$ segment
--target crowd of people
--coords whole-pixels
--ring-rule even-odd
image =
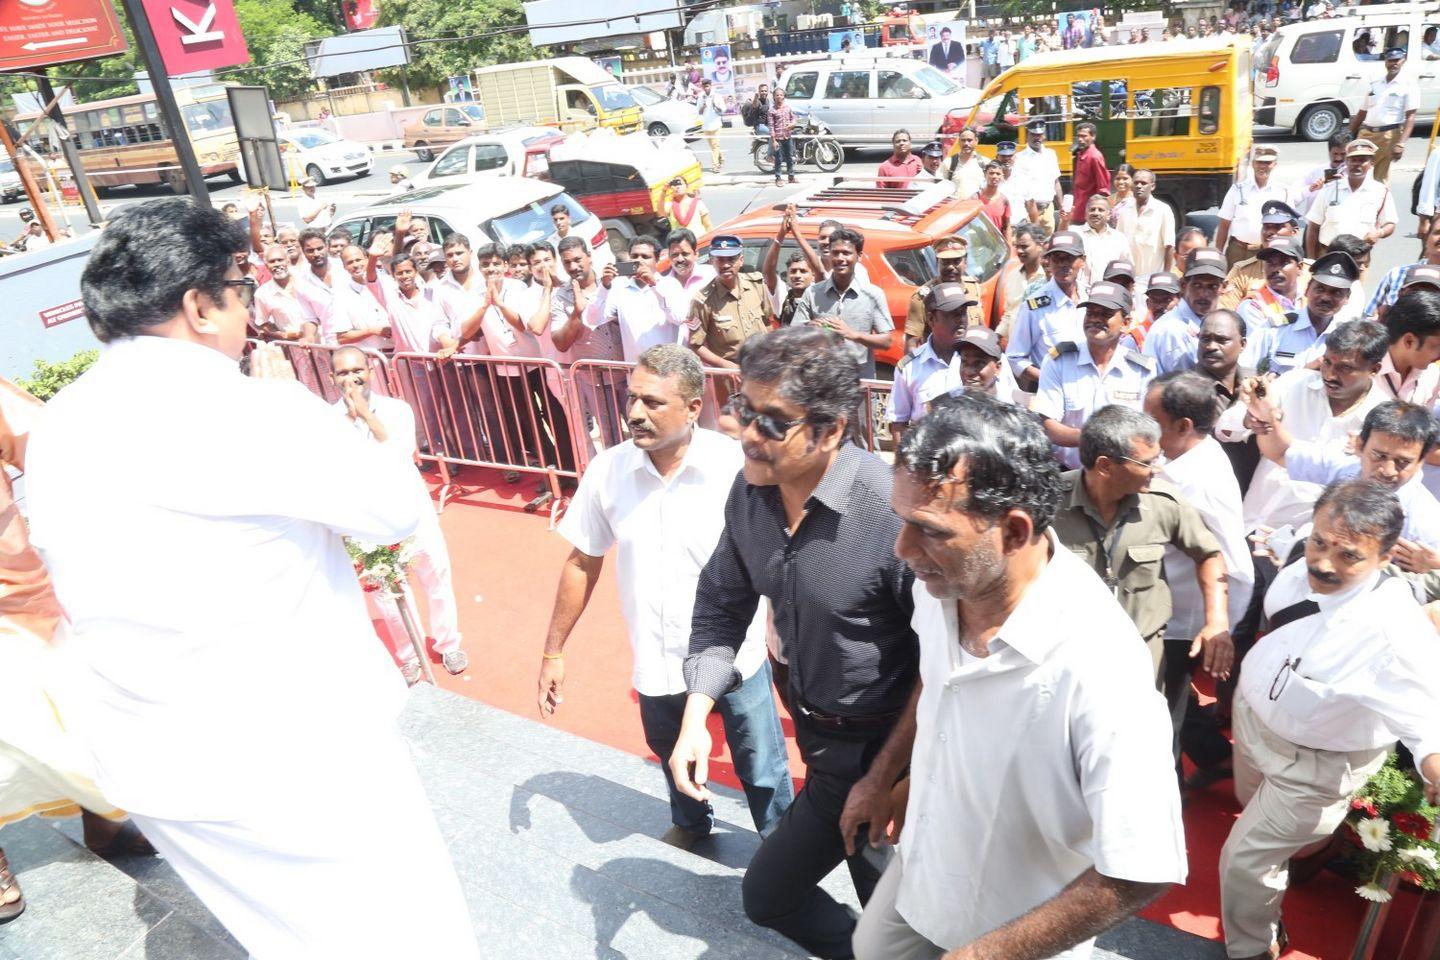
[[[304,225],[244,223],[176,197],[128,206],[105,227],[81,282],[88,320],[107,351],[30,426],[0,426],[0,460],[26,468],[30,521],[7,556],[0,629],[64,647],[73,681],[26,723],[83,748],[83,759],[0,735],[1,801],[89,807],[101,821],[126,813],[252,956],[479,956],[452,865],[394,721],[404,680],[417,682],[424,653],[458,675],[466,670],[446,544],[414,464],[417,455],[583,472],[557,527],[569,545],[538,665],[537,706],[546,718],[564,708],[566,649],[612,548],[645,741],[661,760],[672,803],[668,842],[692,849],[712,831],[709,713],[718,711],[760,842],[741,889],[746,915],[822,958],[1071,957],[1187,875],[1181,794],[1231,777],[1243,808],[1220,857],[1220,911],[1231,958],[1273,957],[1287,941],[1280,913],[1289,871],[1336,831],[1356,791],[1400,743],[1432,801],[1440,795],[1440,500],[1440,305],[1440,219],[1428,225],[1418,262],[1368,278],[1369,251],[1397,226],[1392,198],[1373,132],[1414,120],[1403,99],[1383,96],[1331,141],[1328,167],[1291,172],[1276,148],[1260,144],[1221,206],[1216,235],[1178,225],[1148,169],[1109,168],[1083,123],[1068,197],[1042,121],[986,161],[964,130],[951,165],[898,130],[879,184],[949,183],[958,198],[976,197],[1012,248],[990,328],[962,235],[934,239],[936,275],[912,294],[888,408],[891,464],[860,441],[874,433],[862,386],[897,333],[885,293],[865,273],[863,231],[831,219],[811,242],[793,205],[756,263],[735,235],[695,236],[708,217],[682,181],[671,194],[669,235],[636,237],[621,263],[600,268],[562,205],[552,211],[559,243],[478,244],[405,212],[358,243],[315,202]],[[415,544],[414,582],[428,606],[429,650],[410,645],[396,614],[361,592],[341,538]],[[339,401],[328,406],[285,379],[307,378],[270,345],[247,352],[247,339],[326,345]],[[404,400],[372,388],[374,355],[406,354]],[[403,881],[361,925],[353,907],[374,899],[374,850]],[[790,778],[776,695],[791,717],[807,778],[797,793]],[[864,909],[859,915],[818,885],[843,861]],[[0,854],[0,922],[24,909],[19,887]],[[583,360],[630,364],[623,376],[585,379]],[[19,617],[39,595],[56,614],[39,628]],[[1202,674],[1219,699],[1201,714],[1193,682]],[[275,665],[323,663],[328,683]],[[124,463],[98,496],[94,465]],[[548,362],[581,385],[577,410]],[[779,94],[766,117],[783,138],[786,108]]]

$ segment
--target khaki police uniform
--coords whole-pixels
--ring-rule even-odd
[[[740,346],[750,338],[769,331],[775,324],[775,315],[771,298],[760,273],[747,271],[738,273],[735,289],[729,289],[716,277],[700,288],[691,304],[687,325],[690,330],[689,344],[694,349],[704,346],[721,358],[733,362],[737,361]]]
[[[905,333],[906,337],[922,342],[929,337],[930,327],[926,316],[925,299],[932,288],[942,281],[937,275],[927,283],[916,289],[908,305]],[[981,290],[978,280],[969,276],[963,276],[960,280],[967,296],[975,300],[976,304],[967,309],[967,324],[972,325],[984,325],[980,304],[982,300]]]
[[[1216,305],[1217,309],[1236,310],[1241,302],[1249,297],[1267,282],[1267,271],[1263,262],[1256,256],[1239,261],[1229,270]],[[1302,262],[1298,281],[1297,289],[1303,291],[1309,284],[1309,264]]]

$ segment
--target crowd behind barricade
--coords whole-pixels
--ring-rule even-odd
[[[121,806],[253,956],[477,956],[457,881],[393,719],[393,668],[368,634],[376,624],[410,683],[427,653],[453,674],[468,669],[446,544],[414,460],[544,473],[568,545],[540,660],[536,702],[543,717],[564,709],[567,645],[612,548],[645,741],[664,763],[675,845],[694,849],[714,829],[707,716],[718,711],[761,843],[741,887],[745,914],[823,958],[1085,957],[1094,938],[1187,877],[1180,796],[1230,778],[1243,809],[1220,856],[1220,913],[1231,958],[1268,958],[1287,944],[1280,911],[1288,878],[1319,857],[1397,741],[1432,801],[1440,790],[1440,468],[1440,241],[1440,221],[1425,224],[1419,262],[1369,278],[1369,250],[1396,229],[1394,203],[1375,137],[1415,117],[1392,67],[1322,168],[1293,172],[1263,143],[1221,205],[1216,235],[1178,224],[1147,169],[1108,169],[1084,123],[1068,198],[1042,121],[986,162],[965,130],[949,167],[899,131],[879,183],[949,180],[958,198],[976,197],[1012,245],[991,329],[962,235],[934,240],[936,275],[914,292],[902,323],[906,348],[876,430],[870,379],[898,321],[863,267],[864,232],[827,220],[811,245],[792,206],[756,270],[746,269],[742,240],[719,232],[702,249],[682,202],[666,238],[637,236],[623,261],[600,270],[558,207],[559,243],[505,247],[454,234],[432,244],[429,224],[407,212],[366,240],[315,226],[241,225],[178,198],[133,205],[101,237],[82,280],[88,320],[109,349],[29,430],[0,430],[0,458],[26,466],[31,536],[49,570],[81,691],[52,697],[97,775],[103,816]],[[407,647],[395,611],[365,607],[341,538],[404,547],[433,638]],[[5,806],[93,797],[95,784],[34,772],[84,769],[72,756],[27,756],[5,768]],[[374,848],[407,880],[373,922],[355,925],[353,905],[372,894]],[[798,794],[790,780],[775,693],[790,714],[807,777]],[[865,910],[858,916],[817,884],[844,861]],[[321,662],[341,679],[320,694],[275,662]],[[0,858],[0,921],[24,908],[17,883]],[[94,463],[131,464],[96,498]],[[239,729],[235,721],[262,691],[272,708]],[[17,571],[37,569],[20,527]],[[290,377],[329,403],[270,382]],[[55,732],[54,710],[27,721]]]

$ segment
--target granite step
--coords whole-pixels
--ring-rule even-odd
[[[716,789],[717,833],[686,852],[657,840],[670,823],[664,780],[654,763],[423,684],[413,691],[402,723],[463,886],[484,956],[510,960],[587,958],[641,960],[787,960],[805,955],[786,939],[749,923],[740,906],[740,885],[745,867],[758,844],[743,798],[735,790]],[[0,928],[0,960],[116,960],[134,958],[204,960],[244,958],[243,951],[160,858],[124,858],[108,864],[82,847],[78,823],[32,820],[5,828],[0,838],[25,890],[30,907],[22,918]],[[1224,955],[1218,945],[1142,920],[1132,920],[1103,939],[1100,960],[1201,960]],[[827,877],[824,885],[839,900],[856,905],[844,868]]]

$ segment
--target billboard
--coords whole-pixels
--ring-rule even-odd
[[[958,21],[929,24],[926,29],[927,62],[943,73],[963,78],[966,59],[964,50],[965,38],[965,23]]]
[[[115,10],[108,0],[11,0],[0,4],[0,71],[21,70],[122,53],[127,47]]]
[[[701,47],[701,69],[703,78],[712,81],[712,93],[718,93],[723,97],[726,107],[725,113],[735,113],[738,109],[736,103],[736,78],[731,62],[731,48],[728,43]]]
[[[531,42],[537,46],[562,44],[602,38],[626,36],[681,28],[683,4],[667,6],[648,0],[617,0],[601,5],[589,0],[530,0],[523,5]]]
[[[306,54],[313,77],[333,77],[341,74],[408,65],[410,59],[404,29],[397,25],[330,37],[306,45]]]
[[[378,21],[380,12],[379,0],[344,0],[343,6],[346,26],[348,30],[353,31],[367,30],[373,28]]]
[[[838,29],[830,31],[827,35],[827,44],[829,52],[845,54],[853,52],[863,52],[865,48],[864,34],[858,29]]]
[[[250,56],[242,34],[232,0],[141,0],[146,17],[149,22],[167,74],[180,75],[249,63]]]

